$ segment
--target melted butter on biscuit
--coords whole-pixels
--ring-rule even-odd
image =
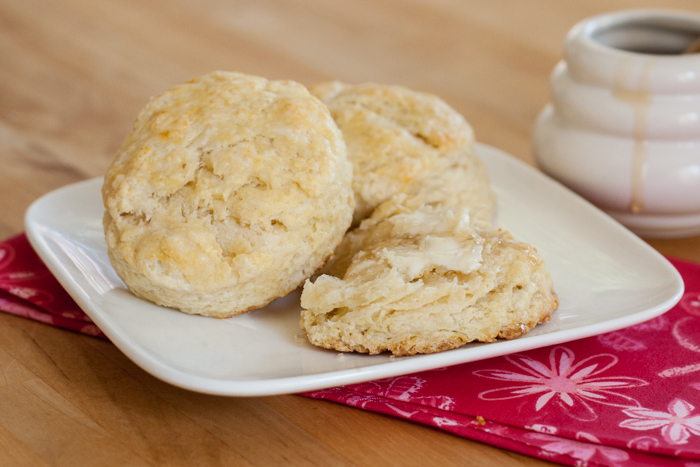
[[[453,238],[439,237],[429,237],[420,241],[417,248],[398,249],[393,252],[386,251],[385,256],[390,265],[395,268],[403,276],[413,279],[419,276],[426,270],[441,266],[447,269],[467,274],[479,268],[482,261],[482,245],[472,241],[459,242]]]
[[[443,266],[448,269],[461,272],[467,274],[478,268],[482,261],[482,245],[470,240],[459,242],[455,238],[435,237],[428,236],[420,243],[419,248],[428,258],[430,262],[436,265]]]
[[[445,234],[455,232],[464,232],[471,231],[470,226],[470,221],[469,210],[466,208],[457,213],[453,211],[437,211],[429,206],[425,208],[397,215],[392,221],[393,225],[392,231],[392,235],[399,236],[425,236],[433,234]]]
[[[441,266],[447,269],[467,274],[479,268],[482,262],[483,239],[469,226],[469,211],[465,209],[457,213],[453,211],[437,210],[430,207],[397,215],[393,220],[392,235],[413,240],[407,244],[391,250],[385,250],[383,255],[389,264],[403,276],[410,279],[418,277],[425,271]]]

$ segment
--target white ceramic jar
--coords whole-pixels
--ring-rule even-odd
[[[565,42],[564,58],[553,71],[550,90],[552,102],[542,112],[535,127],[534,154],[541,169],[594,203],[639,235],[651,237],[680,237],[700,234],[700,53],[684,53],[700,35],[700,15],[679,11],[646,9],[614,12],[582,21],[571,30]]]

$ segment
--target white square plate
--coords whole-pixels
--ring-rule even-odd
[[[382,355],[343,354],[310,346],[299,329],[299,295],[298,291],[254,312],[225,320],[188,315],[144,301],[130,294],[111,266],[107,256],[102,225],[101,179],[94,179],[61,188],[37,200],[26,213],[26,228],[31,244],[68,292],[117,347],[146,371],[174,385],[205,393],[235,396],[257,396],[298,392],[400,375],[492,357],[586,337],[622,328],[653,318],[671,308],[681,297],[684,283],[675,268],[658,253],[611,218],[564,187],[508,154],[486,145],[478,145],[478,153],[488,168],[499,203],[497,225],[511,231],[516,238],[534,244],[548,265],[561,306],[549,322],[516,339],[488,344],[473,344],[441,353],[398,358]]]

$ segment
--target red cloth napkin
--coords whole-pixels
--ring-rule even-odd
[[[106,339],[107,338],[65,291],[36,254],[24,234],[19,234],[0,243],[0,310],[63,328]]]
[[[554,462],[577,466],[634,466],[638,465],[700,467],[700,265],[671,259],[685,280],[686,293],[678,305],[664,315],[630,328],[547,348],[404,376],[306,393],[307,397],[329,400],[422,423],[465,437]],[[0,244],[0,310],[98,337],[106,338],[71,299],[34,253],[25,236],[21,234]]]

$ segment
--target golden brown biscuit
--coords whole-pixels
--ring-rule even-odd
[[[151,100],[138,116],[132,132],[125,140],[108,170],[103,188],[105,211],[104,224],[109,256],[117,272],[135,295],[186,312],[225,318],[251,310],[292,291],[330,256],[351,222],[354,205],[351,187],[352,171],[341,134],[325,106],[299,84],[289,81],[272,81],[240,73],[214,72],[173,88]]]
[[[452,207],[471,206],[472,216],[490,220],[495,208],[495,201],[484,166],[474,153],[474,138],[472,129],[462,116],[436,96],[413,91],[404,87],[373,84],[349,85],[338,82],[327,82],[313,87],[310,91],[325,103],[342,132],[348,147],[348,156],[354,167],[353,187],[356,199],[356,206],[353,223],[357,224],[370,215],[374,208],[398,193],[429,195],[431,203]]]
[[[467,209],[457,211],[429,205],[415,206],[416,201],[399,196],[379,206],[361,226],[348,234],[330,271],[334,275],[322,275],[313,283],[307,280],[301,297],[302,311],[301,326],[311,343],[325,348],[374,354],[390,350],[395,356],[437,352],[454,348],[473,341],[490,342],[500,337],[510,339],[527,332],[538,323],[547,321],[558,304],[545,264],[532,246],[516,241],[506,232],[491,228],[485,223],[471,224]]]

